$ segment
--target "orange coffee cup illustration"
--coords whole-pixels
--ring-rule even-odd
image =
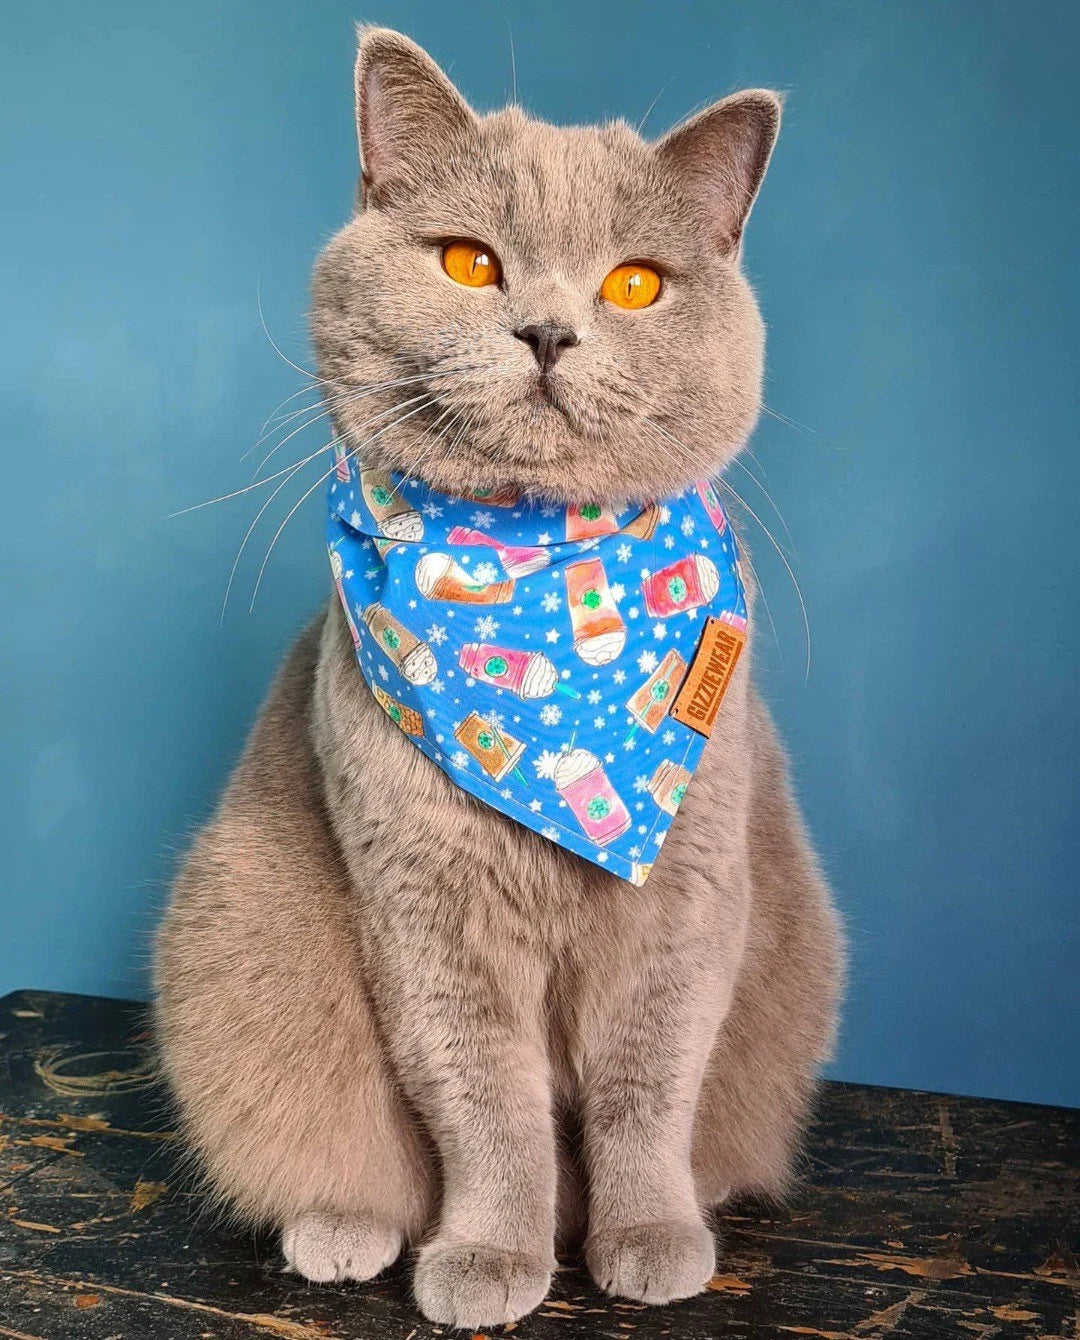
[[[478,760],[487,775],[497,782],[512,772],[520,782],[525,782],[525,777],[517,766],[524,752],[524,744],[505,731],[498,728],[473,711],[465,719],[454,731],[454,736],[463,747]]]
[[[660,809],[671,815],[676,815],[693,775],[687,769],[669,760],[664,760],[657,767],[649,784],[649,792]]]
[[[626,629],[610,590],[603,564],[598,558],[568,564],[564,573],[572,625],[574,651],[588,664],[599,667],[613,660],[622,652],[626,639]]]
[[[476,583],[465,570],[448,555],[440,553],[429,553],[420,559],[415,570],[415,580],[420,593],[431,599],[468,604],[505,604],[511,599],[515,585],[514,579],[491,583]]]

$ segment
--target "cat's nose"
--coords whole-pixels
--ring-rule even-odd
[[[529,344],[542,373],[548,373],[565,350],[579,343],[579,337],[571,328],[551,322],[541,322],[524,325],[514,331],[515,336]]]

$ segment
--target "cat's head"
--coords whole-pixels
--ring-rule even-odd
[[[647,143],[625,123],[563,129],[532,119],[516,108],[476,115],[430,57],[404,36],[384,29],[364,29],[355,71],[362,173],[357,212],[318,259],[313,290],[312,332],[336,430],[366,462],[415,474],[451,494],[506,485],[562,501],[657,498],[719,470],[744,443],[759,412],[763,348],[762,324],[753,295],[738,266],[742,233],[779,129],[780,101],[760,89],[731,96],[685,122],[656,143]]]

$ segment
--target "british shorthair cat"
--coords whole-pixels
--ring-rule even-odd
[[[719,704],[689,768],[656,778],[611,821],[611,791],[597,795],[571,849],[475,782],[456,784],[452,766],[392,693],[361,675],[359,640],[378,628],[401,669],[407,617],[332,602],[297,642],[275,682],[218,809],[184,861],[156,946],[156,1017],[163,1062],[210,1194],[246,1220],[278,1228],[287,1265],[312,1281],[365,1280],[413,1249],[415,1299],[431,1322],[474,1329],[517,1320],[545,1299],[559,1251],[581,1248],[596,1284],[613,1295],[659,1304],[701,1291],[716,1267],[709,1212],[732,1195],[781,1192],[789,1181],[819,1067],[831,1047],[841,963],[839,927],[787,781],[785,757],[751,677],[752,590],[748,618],[725,612],[732,647]],[[770,91],[735,93],[649,144],[625,123],[561,129],[516,108],[478,115],[420,47],[387,29],[361,30],[355,100],[363,171],[356,212],[317,261],[311,318],[321,383],[339,442],[342,485],[364,469],[374,541],[360,536],[377,582],[416,541],[409,523],[387,526],[404,481],[450,499],[487,498],[485,520],[510,507],[571,510],[591,527],[573,552],[591,564],[601,538],[644,542],[629,523],[650,500],[695,499],[694,485],[720,476],[745,443],[760,410],[763,325],[740,263],[741,237],[779,129],[780,100]],[[526,660],[559,710],[526,720],[550,722],[602,698],[602,667],[640,627],[621,587],[578,591],[579,610],[604,607],[624,630],[589,662],[577,646],[582,692],[556,667],[571,654],[570,577],[553,599],[566,636],[527,658],[462,649],[458,677],[524,711]],[[528,769],[533,736],[504,714],[493,727],[454,725],[465,754],[501,748],[488,774]],[[678,576],[646,631],[658,651],[630,665],[656,674],[668,646],[685,672],[692,623],[664,619],[687,594]],[[464,612],[484,584],[439,561],[417,567],[413,607],[435,597]],[[605,867],[638,805],[670,826],[632,875]],[[540,589],[524,559],[489,543],[501,593],[527,625]],[[711,599],[720,578],[691,515],[672,539]],[[597,758],[582,749],[557,786],[528,779],[555,811]],[[427,693],[447,658],[437,639],[411,663]],[[647,701],[630,725],[651,748],[655,724]],[[547,752],[556,765],[574,752],[567,741]],[[477,619],[483,648],[500,625]]]

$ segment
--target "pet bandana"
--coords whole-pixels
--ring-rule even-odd
[[[746,635],[746,605],[735,536],[713,486],[705,482],[661,503],[616,510],[597,504],[546,506],[501,489],[456,498],[435,491],[416,479],[358,466],[340,457],[329,490],[327,539],[332,573],[364,680],[379,705],[421,751],[468,793],[534,831],[633,883],[644,883],[692,778]]]

